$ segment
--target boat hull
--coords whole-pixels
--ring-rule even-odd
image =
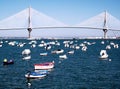
[[[3,65],[9,65],[14,64],[13,60],[12,62],[3,62]]]
[[[30,74],[31,75],[27,74],[24,76],[27,78],[35,79],[33,78],[42,78],[46,76],[46,74],[40,74],[36,75]]]
[[[54,66],[54,62],[50,62],[46,63],[36,64],[34,66],[35,70],[46,70],[47,69],[48,70],[53,68]]]
[[[105,59],[108,58],[108,55],[104,55],[106,56],[100,56],[101,59]]]

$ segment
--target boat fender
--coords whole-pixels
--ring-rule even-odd
[[[7,59],[5,57],[4,62],[7,62]]]

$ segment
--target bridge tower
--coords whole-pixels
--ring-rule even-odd
[[[31,38],[31,30],[32,32],[31,23],[31,10],[30,12],[31,7],[29,5],[29,10],[28,14],[29,12],[28,17],[28,29],[27,27],[28,33],[28,38]]]
[[[107,15],[105,14],[107,14],[105,10],[104,20],[103,29],[104,35],[104,39],[108,38],[107,37],[107,30],[108,32],[107,25]]]

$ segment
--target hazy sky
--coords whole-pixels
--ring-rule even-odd
[[[119,13],[120,7],[120,0],[0,0],[0,20],[5,19],[5,18],[15,14],[23,10],[24,9],[29,7],[29,3],[31,6],[31,7],[41,12],[58,20],[66,24],[72,25],[77,24],[96,15],[97,15],[106,10],[115,17],[119,19],[120,21],[120,11]]]

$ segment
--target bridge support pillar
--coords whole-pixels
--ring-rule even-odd
[[[108,38],[107,37],[107,32],[108,30],[107,29],[103,29],[104,33],[104,39]]]
[[[28,30],[28,37],[31,38],[31,34],[32,28],[30,28],[26,29]]]

